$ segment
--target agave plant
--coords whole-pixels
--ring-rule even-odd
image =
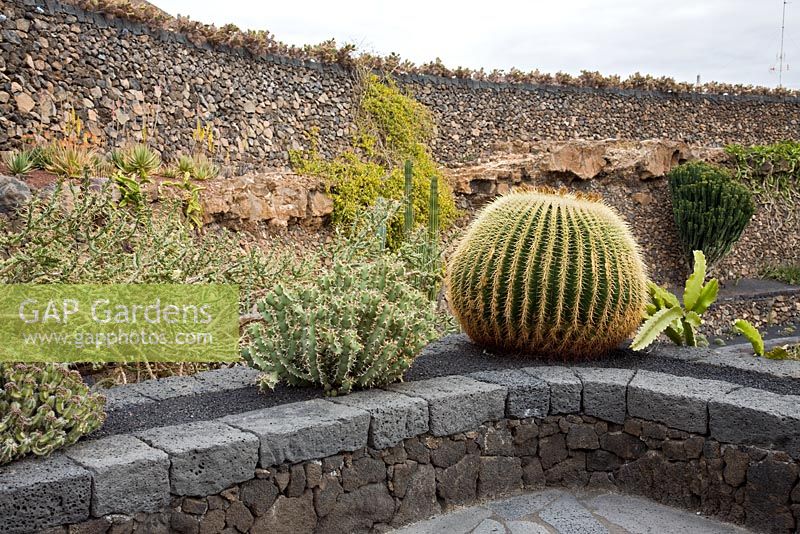
[[[18,151],[13,151],[6,156],[5,161],[12,175],[19,176],[29,173],[34,167],[34,162],[30,152],[25,150],[16,150]]]

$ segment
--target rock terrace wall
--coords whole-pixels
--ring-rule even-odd
[[[157,134],[169,152],[191,147],[190,133],[198,118],[213,122],[222,135],[222,150],[232,162],[260,168],[286,164],[289,149],[309,144],[305,133],[319,127],[321,152],[329,156],[347,146],[355,104],[352,75],[338,67],[277,57],[254,58],[244,51],[195,46],[180,34],[153,30],[134,23],[110,19],[49,0],[39,9],[32,0],[3,0],[0,10],[7,18],[0,26],[0,149],[18,145],[24,135],[58,130],[59,112],[72,105],[86,121],[91,131],[113,145],[140,134],[142,119],[151,104],[159,107]],[[407,75],[398,79],[435,113],[439,134],[433,146],[438,157],[448,163],[459,163],[489,151],[495,141],[623,138],[632,139],[664,138],[706,144],[767,142],[796,136],[800,127],[800,98],[655,93],[635,91],[503,84]]]
[[[318,399],[224,417],[85,441],[51,458],[21,461],[0,469],[0,520],[10,534],[52,527],[50,533],[73,531],[110,532],[181,532],[320,533],[381,531],[480,500],[546,486],[597,486],[641,494],[663,503],[699,511],[764,532],[793,532],[800,517],[800,412],[795,398],[716,381],[621,369],[542,367],[444,377],[400,384],[330,400]]]

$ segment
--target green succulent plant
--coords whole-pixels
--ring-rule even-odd
[[[68,370],[65,366],[56,364],[33,365],[29,364],[0,363],[0,420],[0,465],[4,464],[31,454],[42,456],[48,455],[55,450],[72,444],[82,436],[98,428],[105,419],[105,397],[99,394],[91,393],[77,372]]]
[[[406,283],[406,270],[389,255],[366,263],[354,263],[337,260],[331,270],[321,275],[312,286],[291,286],[278,283],[257,306],[263,321],[252,325],[250,331],[251,345],[243,349],[243,357],[252,367],[264,371],[260,386],[271,388],[281,381],[293,386],[319,386],[330,396],[346,394],[352,390],[379,386],[399,380],[418,353],[436,334],[434,305],[420,292]]]
[[[648,289],[650,300],[646,307],[645,320],[633,341],[631,348],[635,350],[642,350],[648,346],[662,333],[676,344],[693,347],[708,344],[706,338],[696,332],[703,322],[701,316],[716,300],[719,289],[718,279],[713,278],[706,283],[706,263],[704,254],[700,251],[694,251],[693,258],[694,271],[687,279],[683,295],[683,306],[674,294],[652,282],[648,282]]]
[[[6,156],[5,161],[12,175],[20,176],[30,173],[34,168],[34,161],[30,152],[25,150],[20,150],[12,152]]]
[[[472,224],[450,260],[447,274],[448,298],[454,313],[466,333],[477,343],[496,348],[535,353],[550,353],[566,359],[599,355],[616,346],[629,336],[640,322],[646,299],[646,274],[638,247],[626,224],[614,210],[592,196],[549,190],[524,190],[505,195],[486,207]]]
[[[158,170],[161,165],[161,159],[158,153],[145,144],[140,143],[126,149],[112,151],[110,157],[112,163],[120,170],[128,174],[135,174],[140,180],[145,181],[154,173]]]
[[[687,259],[691,261],[694,250],[700,250],[704,253],[708,265],[712,266],[727,254],[740,237],[755,211],[752,195],[748,188],[733,180],[729,172],[722,168],[702,162],[690,162],[674,168],[668,175],[672,198],[674,221]]]

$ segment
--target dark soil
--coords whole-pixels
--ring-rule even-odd
[[[464,374],[478,371],[553,365],[576,367],[622,368],[653,371],[679,376],[719,380],[787,395],[800,395],[800,380],[774,377],[769,375],[727,367],[723,368],[695,362],[689,363],[661,356],[654,352],[636,352],[629,349],[618,349],[599,359],[565,362],[560,359],[533,359],[529,356],[485,350],[472,343],[463,335],[451,335],[429,345],[406,374],[406,380],[418,380],[452,374]]]

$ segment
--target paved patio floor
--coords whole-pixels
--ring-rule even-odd
[[[574,491],[553,489],[524,494],[462,509],[395,530],[395,534],[646,534],[745,534],[750,532],[740,527],[724,523],[683,510],[665,506],[643,498],[612,493]]]

